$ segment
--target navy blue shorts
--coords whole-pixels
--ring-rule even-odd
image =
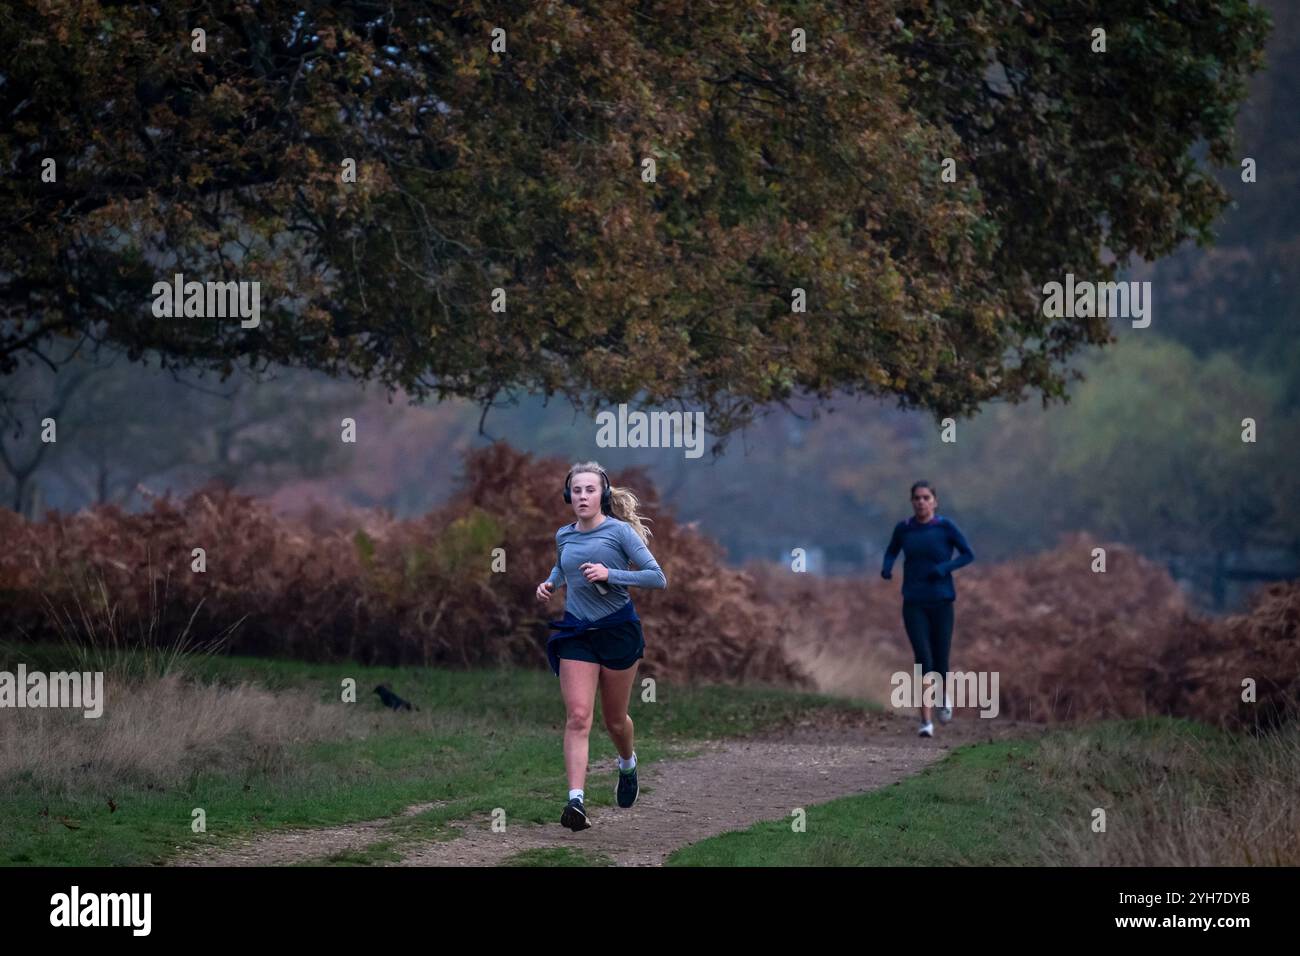
[[[590,629],[569,637],[557,639],[553,642],[557,658],[596,663],[613,670],[623,670],[631,667],[644,656],[645,644],[640,621],[628,621],[604,628]]]

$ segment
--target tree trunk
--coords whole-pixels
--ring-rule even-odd
[[[1212,591],[1215,610],[1222,611],[1226,599],[1225,553],[1222,549],[1216,552]]]
[[[102,504],[108,504],[108,478],[109,468],[106,463],[101,462],[99,466],[96,484],[96,489],[97,503]]]

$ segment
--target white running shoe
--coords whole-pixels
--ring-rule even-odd
[[[933,726],[931,722],[926,722],[920,725],[919,736],[928,737],[933,737]]]
[[[941,723],[946,724],[952,720],[952,708],[948,706],[945,706],[938,709],[938,716]]]

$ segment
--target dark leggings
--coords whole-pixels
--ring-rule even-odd
[[[954,619],[954,601],[945,600],[933,602],[904,602],[902,612],[905,628],[913,649],[916,662],[921,665],[923,676],[933,671],[945,676],[948,672],[949,656]]]

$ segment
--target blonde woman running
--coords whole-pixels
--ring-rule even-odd
[[[619,753],[616,801],[620,808],[632,807],[638,792],[632,721],[627,711],[638,662],[643,656],[645,647],[641,624],[627,590],[629,586],[663,589],[667,579],[645,543],[650,534],[637,510],[638,501],[629,488],[611,487],[607,474],[596,461],[575,464],[565,477],[564,499],[572,508],[577,520],[556,531],[557,562],[547,580],[538,585],[536,597],[545,604],[559,583],[567,586],[565,618],[549,625],[557,631],[548,639],[547,656],[553,671],[559,676],[567,714],[563,748],[570,795],[559,822],[575,832],[590,827],[583,800],[595,692],[599,686],[605,726]],[[640,570],[628,570],[633,562]]]

